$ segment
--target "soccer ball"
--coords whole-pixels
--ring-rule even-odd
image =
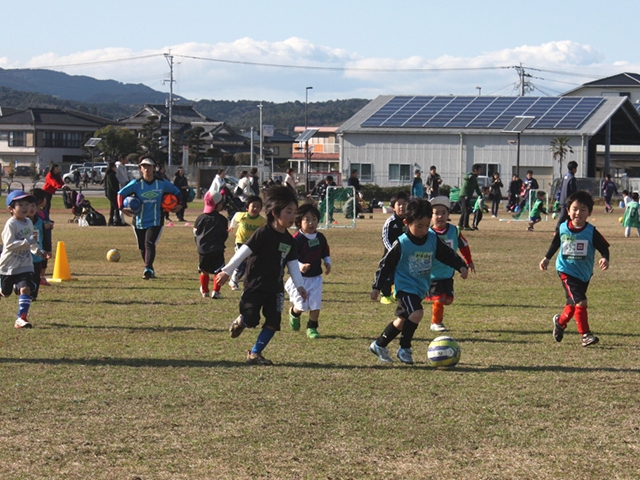
[[[107,252],[107,253],[106,257],[109,262],[119,262],[121,258],[121,255],[118,249],[112,249]]]
[[[554,219],[557,219],[558,215],[558,213],[554,212],[552,215],[553,220]]]
[[[446,336],[442,336],[434,339],[428,346],[428,358],[432,365],[436,367],[454,367],[459,362],[461,355],[461,350],[459,345],[453,338]]]
[[[166,194],[163,196],[162,203],[162,209],[167,212],[171,212],[179,203],[178,199],[175,195],[171,194]]]
[[[618,221],[620,222],[618,223],[622,223],[624,218],[621,216]]]
[[[139,212],[142,206],[141,202],[137,197],[133,196],[129,196],[124,199],[123,203],[123,207],[131,210],[134,214]]]

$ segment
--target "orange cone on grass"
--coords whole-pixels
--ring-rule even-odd
[[[65,281],[73,281],[78,279],[71,277],[70,269],[65,246],[64,242],[58,240],[57,244],[55,261],[53,277],[46,279],[51,282],[59,283]]]

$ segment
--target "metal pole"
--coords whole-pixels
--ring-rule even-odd
[[[516,176],[517,174],[519,179],[520,177],[520,170],[519,172],[520,164],[520,133],[517,133],[517,152],[516,171]]]
[[[172,115],[173,93],[173,56],[165,54],[170,68],[170,86],[168,112],[168,124],[169,122],[168,131],[168,165],[171,166],[172,164]]]
[[[306,192],[309,192],[309,143],[308,138],[305,144],[305,175],[306,173],[305,188]],[[309,90],[314,88],[312,86],[308,86],[305,90],[305,133],[308,128],[308,94]]]
[[[251,135],[250,140],[250,150],[251,148],[250,155],[250,166],[253,167],[254,165],[254,127],[252,126],[250,130]]]
[[[259,160],[262,160],[262,165],[264,165],[263,152],[263,119],[262,112],[263,106],[261,102],[258,106],[260,113],[259,119],[260,127],[259,125],[260,130],[259,134],[260,134],[259,140],[260,151],[259,156]]]

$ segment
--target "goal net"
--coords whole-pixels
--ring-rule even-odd
[[[332,228],[354,228],[356,224],[356,219],[361,208],[357,194],[354,187],[333,187],[331,186],[327,188],[324,199],[319,203],[318,208],[321,214],[321,218],[319,224],[319,228],[325,229]]]

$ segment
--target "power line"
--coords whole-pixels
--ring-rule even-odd
[[[33,67],[33,69],[53,69],[65,67],[66,68],[73,67],[88,66],[93,65],[106,64],[136,60],[157,57],[163,56],[165,54],[152,54],[148,55],[115,59],[99,61],[65,64],[61,64],[49,66],[43,66]]]
[[[271,67],[280,68],[299,69],[314,70],[337,71],[351,71],[374,72],[386,72],[393,73],[416,72],[439,71],[470,71],[489,70],[508,69],[513,67],[507,66],[485,67],[462,67],[440,68],[410,68],[406,69],[398,68],[369,68],[347,67],[327,67],[321,66],[299,65],[277,64],[257,62],[242,61],[181,55],[174,55],[177,57],[216,62],[242,65]]]

